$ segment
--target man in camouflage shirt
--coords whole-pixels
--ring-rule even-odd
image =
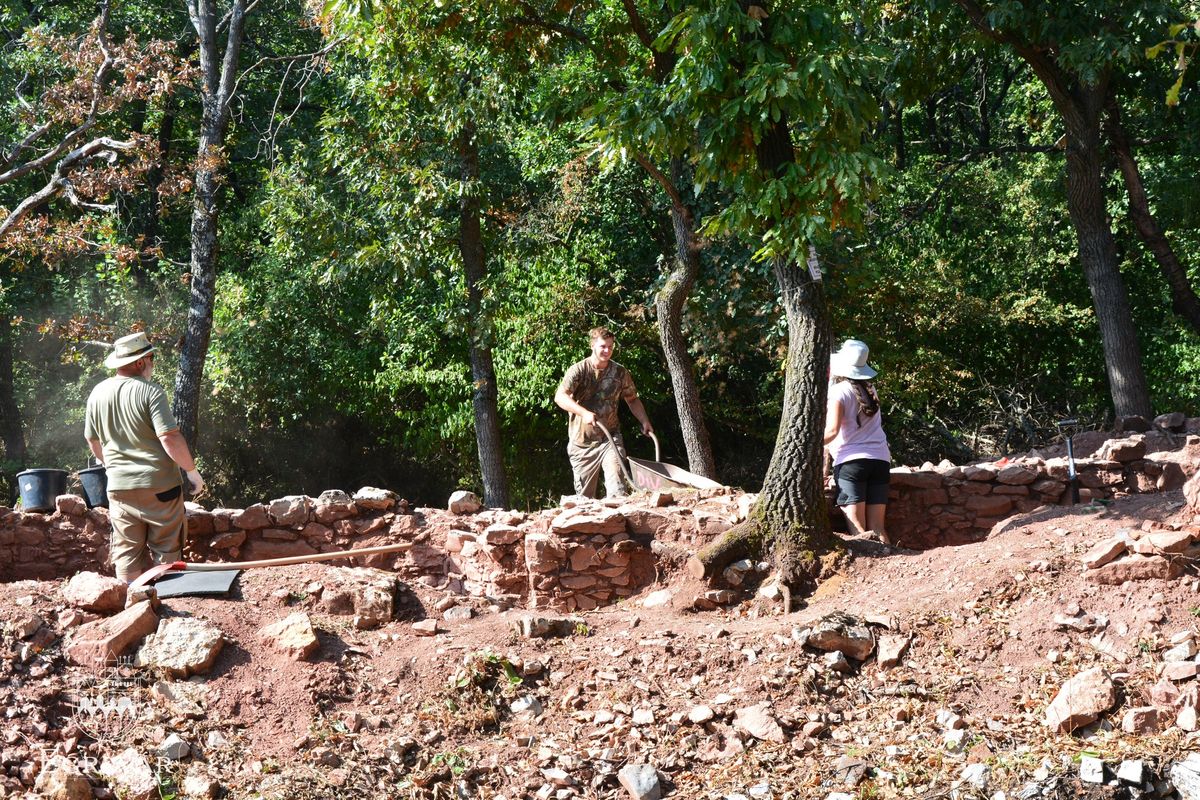
[[[623,399],[641,424],[643,433],[650,435],[653,430],[628,370],[611,359],[615,345],[614,334],[601,326],[590,331],[591,356],[570,366],[560,384],[554,398],[557,405],[568,413],[568,454],[572,466],[576,494],[587,497],[596,497],[601,470],[604,475],[606,497],[626,495],[626,484],[622,474],[621,461],[625,456],[618,415],[619,400]],[[612,437],[612,445],[599,425],[608,429]]]

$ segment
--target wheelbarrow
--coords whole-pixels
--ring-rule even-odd
[[[627,465],[625,459],[619,459],[626,478],[633,488],[648,491],[682,488],[711,489],[722,488],[722,484],[705,477],[697,475],[681,468],[659,461],[660,449],[657,437],[651,431],[650,436],[654,443],[655,451],[655,461],[629,456]],[[603,432],[613,448],[617,450],[613,437],[602,423],[596,420],[595,425]]]

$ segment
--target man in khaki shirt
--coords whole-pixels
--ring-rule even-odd
[[[153,367],[155,350],[143,331],[118,339],[104,364],[117,372],[96,386],[88,397],[84,433],[93,454],[105,465],[112,532],[110,554],[117,577],[129,583],[152,565],[180,560],[186,531],[186,521],[180,467],[185,471],[195,494],[205,487],[185,440],[172,413],[164,389],[149,380]]]
[[[623,439],[620,432],[618,412],[620,400],[624,400],[641,424],[643,433],[650,435],[653,430],[628,370],[611,359],[615,346],[615,337],[607,328],[600,327],[589,331],[591,356],[570,366],[560,384],[554,398],[557,405],[568,413],[568,453],[572,467],[576,494],[587,497],[596,497],[601,470],[604,475],[606,497],[626,495],[626,485],[621,469],[621,460],[625,458]],[[608,429],[613,439],[612,446],[597,422]]]

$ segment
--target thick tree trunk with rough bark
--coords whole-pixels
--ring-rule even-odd
[[[1078,238],[1080,262],[1091,293],[1099,327],[1114,410],[1117,415],[1140,415],[1148,419],[1153,416],[1143,369],[1142,356],[1124,281],[1120,273],[1115,242],[1108,217],[1104,191],[1101,153],[1100,120],[1107,93],[1105,86],[1075,88],[1073,113],[1063,114],[1067,121],[1067,205]]]
[[[211,335],[218,264],[218,195],[226,161],[223,149],[229,122],[229,107],[235,83],[244,28],[246,8],[245,0],[235,0],[229,16],[227,40],[223,58],[218,62],[216,39],[217,11],[212,0],[189,0],[188,9],[192,24],[197,31],[201,78],[202,117],[194,182],[194,196],[191,228],[190,286],[188,316],[174,389],[173,410],[185,438],[195,450],[203,370]]]
[[[820,556],[837,546],[829,524],[822,471],[823,436],[831,335],[823,284],[815,279],[804,264],[776,260],[774,271],[788,325],[788,344],[783,411],[772,458],[760,495],[746,522],[730,530],[722,538],[698,552],[689,562],[689,571],[696,577],[710,577],[737,558],[770,552],[781,580],[792,592],[809,593],[820,576]],[[794,159],[787,119],[782,119],[758,147],[759,169],[775,174]]]
[[[1200,300],[1190,284],[1187,271],[1181,263],[1151,209],[1142,178],[1127,134],[1120,119],[1119,108],[1115,100],[1110,103],[1106,120],[1106,129],[1112,151],[1116,157],[1129,198],[1129,216],[1140,238],[1153,255],[1170,290],[1173,310],[1191,326],[1194,331],[1200,332]]]
[[[676,157],[671,159],[671,181],[676,190],[672,199],[671,217],[674,231],[676,250],[673,266],[662,289],[657,294],[655,300],[660,339],[672,384],[690,471],[715,480],[716,468],[708,432],[704,419],[692,361],[682,329],[683,310],[700,268],[700,244],[693,210],[678,199],[678,188],[685,178],[683,158]]]
[[[4,447],[4,460],[6,471],[11,469],[13,476],[24,468],[26,461],[26,444],[21,413],[15,395],[13,360],[13,348],[11,318],[6,314],[0,314],[0,434]]]
[[[473,386],[473,405],[478,456],[484,486],[485,504],[505,508],[509,506],[509,486],[503,459],[503,448],[499,420],[497,387],[491,346],[492,330],[490,315],[483,301],[483,283],[486,277],[485,251],[482,236],[478,149],[474,126],[468,124],[458,137],[461,178],[466,187],[460,202],[459,248],[467,284],[469,316],[468,326],[469,352]]]
[[[1067,197],[1069,213],[1077,234],[1080,262],[1093,299],[1115,414],[1152,416],[1137,334],[1134,326],[1125,285],[1119,270],[1116,248],[1107,214],[1101,157],[1101,118],[1110,97],[1110,75],[1101,73],[1090,83],[1059,65],[1055,42],[1030,42],[1003,30],[994,29],[984,8],[975,0],[955,0],[976,28],[1001,44],[1009,45],[1033,70],[1043,85],[1066,127]]]

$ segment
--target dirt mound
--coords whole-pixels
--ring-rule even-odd
[[[380,570],[311,565],[245,571],[231,597],[164,599],[158,615],[202,618],[221,630],[226,642],[210,672],[184,681],[151,666],[89,670],[69,663],[63,639],[88,616],[65,605],[61,582],[27,581],[0,586],[3,661],[0,665],[0,763],[5,773],[0,795],[21,796],[56,774],[81,769],[97,797],[136,796],[142,764],[155,785],[183,796],[494,798],[647,797],[747,797],[965,796],[1077,796],[1109,780],[1106,796],[1129,796],[1138,759],[1137,791],[1154,795],[1171,764],[1196,743],[1194,625],[1200,610],[1200,582],[1189,565],[1180,577],[1104,585],[1092,582],[1080,561],[1096,544],[1157,522],[1167,529],[1192,523],[1179,491],[1081,507],[1050,508],[1012,519],[983,542],[922,552],[891,552],[868,540],[847,542],[857,557],[797,612],[783,616],[778,601],[745,590],[741,604],[700,612],[679,599],[697,594],[676,571],[663,571],[655,585],[611,607],[567,616],[510,606],[511,598],[462,597]],[[1093,722],[1067,735],[1046,726],[1046,709],[1066,680],[1098,665],[1115,686],[1117,700]],[[262,627],[299,613],[307,614],[319,646],[306,660],[263,638]],[[843,614],[841,653],[815,647],[834,614]],[[1129,711],[1153,708],[1155,724],[1135,734],[1122,729]],[[862,661],[846,656],[865,641],[872,654]],[[383,606],[390,619],[374,628],[370,616]],[[885,648],[899,661],[884,668]]]

